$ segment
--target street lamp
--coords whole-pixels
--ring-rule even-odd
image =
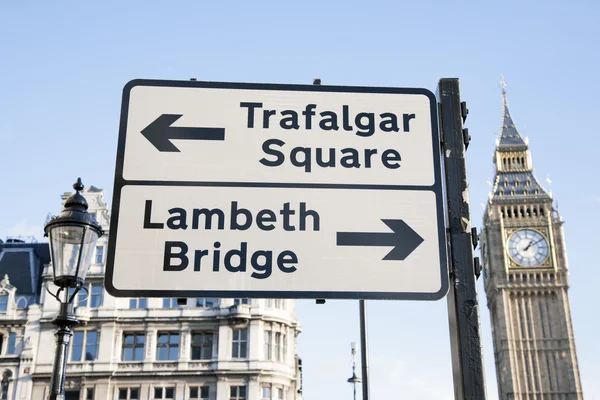
[[[60,305],[60,311],[52,323],[57,327],[55,356],[51,384],[50,400],[64,400],[64,392],[67,352],[73,328],[79,324],[72,310],[72,301],[81,289],[87,290],[83,285],[88,270],[91,263],[92,254],[97,240],[103,233],[101,227],[87,211],[88,207],[87,201],[80,193],[84,187],[80,177],[72,187],[77,191],[67,199],[61,212],[58,216],[52,218],[44,227],[45,236],[49,236],[50,252],[53,268],[53,282],[59,289],[54,293],[47,289],[50,294],[57,299]]]
[[[352,362],[352,375],[347,381],[347,382],[352,384],[353,386],[353,395],[354,395],[353,399],[356,400],[356,387],[357,383],[361,383],[361,379],[356,374],[356,358],[357,346],[355,342],[351,342]]]

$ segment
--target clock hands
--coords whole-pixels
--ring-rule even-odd
[[[532,241],[534,240],[530,240],[529,244],[523,249],[526,251],[531,247],[531,246],[540,242],[544,240],[544,238],[542,238],[540,239],[535,242]]]

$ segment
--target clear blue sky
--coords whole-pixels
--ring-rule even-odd
[[[570,266],[572,312],[585,399],[600,399],[599,301],[597,291],[600,274],[598,251],[600,194],[597,159],[600,146],[596,86],[599,63],[600,9],[597,2],[515,1],[487,2],[445,1],[371,2],[264,1],[258,2],[143,1],[65,2],[0,2],[0,236],[33,234],[40,240],[46,213],[60,211],[60,193],[70,190],[75,177],[106,190],[106,200],[111,201],[121,95],[124,84],[133,78],[189,79],[248,82],[307,83],[320,76],[325,84],[412,87],[424,87],[434,91],[439,77],[460,77],[463,97],[471,108],[467,124],[473,139],[467,152],[473,225],[481,226],[482,202],[486,201],[493,173],[492,156],[501,121],[500,75],[505,75],[511,113],[522,136],[529,136],[536,176],[550,190],[545,177],[551,177],[552,189],[564,219]],[[453,399],[446,302],[369,302],[369,322],[372,398],[415,399],[438,400]],[[304,363],[305,399],[351,399],[349,342],[359,340],[357,301],[329,301],[325,306],[302,300],[296,308],[304,329],[298,340]],[[483,289],[479,281],[486,375],[489,399],[497,399],[489,316]]]

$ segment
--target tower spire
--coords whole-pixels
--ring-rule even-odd
[[[496,175],[490,203],[509,202],[518,200],[527,201],[551,201],[551,198],[539,184],[533,174],[533,168],[528,145],[521,137],[516,128],[509,111],[506,90],[506,83],[502,75],[500,83],[503,106],[502,125],[496,148],[494,160],[496,167]]]
[[[513,121],[509,111],[506,92],[506,83],[502,75],[500,84],[501,88],[501,93],[503,100],[503,119],[500,136],[497,148],[499,150],[527,150],[528,146],[527,145],[518,132]]]

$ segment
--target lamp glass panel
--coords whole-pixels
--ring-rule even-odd
[[[73,279],[78,276],[82,281],[84,279],[90,264],[98,234],[93,230],[80,225],[68,226],[65,225],[53,227],[50,231],[50,243],[52,247],[51,255],[54,268],[54,278],[57,279],[69,277]],[[79,260],[81,260],[81,266],[78,271]]]
[[[85,231],[85,236],[84,243],[82,251],[81,263],[78,272],[78,276],[81,280],[85,280],[89,268],[91,264],[94,252],[95,252],[96,244],[98,237],[98,233],[92,229],[88,228]]]

